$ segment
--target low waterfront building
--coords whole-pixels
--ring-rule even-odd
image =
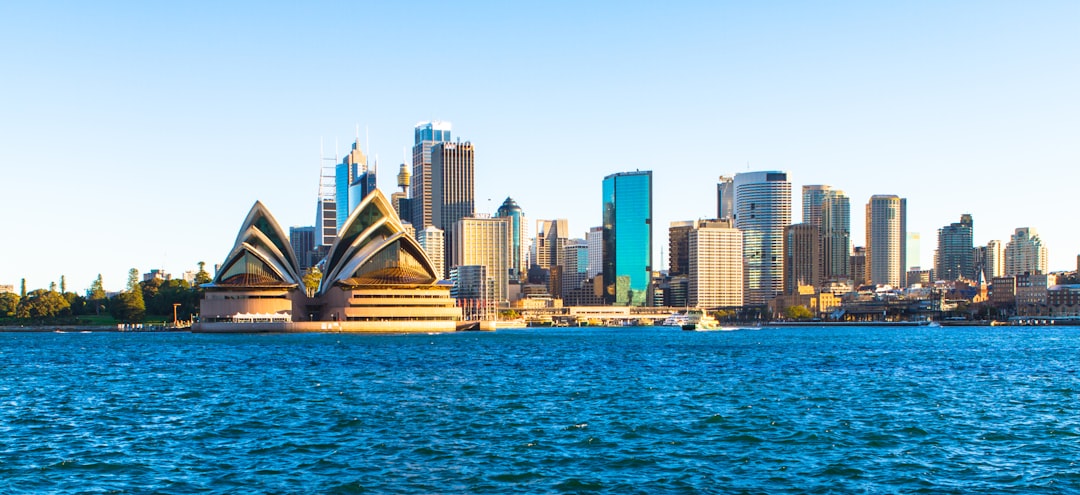
[[[1049,316],[1055,316],[1059,317],[1063,316],[1080,317],[1080,284],[1071,284],[1067,285],[1056,285],[1047,289],[1047,303],[1049,311]]]
[[[1023,316],[1045,316],[1049,314],[1048,303],[1048,288],[1056,284],[1056,276],[1049,274],[1022,273],[1016,276],[1016,302],[1017,314]]]
[[[205,293],[201,306],[202,320],[192,330],[210,332],[290,331],[389,332],[424,331],[454,331],[462,313],[450,296],[450,284],[443,283],[433,264],[419,244],[406,232],[391,205],[379,191],[375,190],[362,200],[344,222],[326,256],[322,279],[313,297],[309,298],[302,289],[297,260],[284,233],[263,205],[257,202],[246,219],[232,251],[211,283],[204,285]],[[250,314],[276,315],[256,321],[240,321]]]

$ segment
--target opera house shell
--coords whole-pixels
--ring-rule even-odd
[[[428,256],[415,240],[407,234],[391,205],[380,191],[376,190],[362,200],[346,220],[322,265],[323,277],[316,291],[309,295],[305,290],[297,258],[283,230],[262,203],[256,202],[248,214],[232,249],[211,283],[204,285],[200,322],[193,326],[193,331],[211,332],[304,331],[348,332],[438,332],[455,330],[462,313],[450,296],[450,285],[441,280]]]

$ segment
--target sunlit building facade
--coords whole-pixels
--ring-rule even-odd
[[[783,291],[784,263],[783,245],[785,228],[791,224],[791,184],[788,180],[787,173],[782,171],[761,171],[735,174],[733,181],[734,186],[735,226],[743,231],[743,251],[745,262],[746,291],[744,297],[746,305],[764,305]]]
[[[652,171],[636,171],[612,174],[604,178],[602,192],[603,244],[603,297],[606,304],[626,306],[644,306],[650,304],[652,258]]]

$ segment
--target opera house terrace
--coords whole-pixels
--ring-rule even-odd
[[[191,330],[198,332],[452,332],[463,317],[450,294],[450,285],[441,279],[430,259],[416,241],[407,234],[391,205],[380,191],[374,190],[353,210],[330,249],[322,267],[323,279],[312,295],[305,290],[299,265],[286,234],[261,202],[256,202],[243,222],[234,246],[211,283],[204,285],[205,293],[200,305],[201,319]]]

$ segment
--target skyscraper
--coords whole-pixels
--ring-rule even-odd
[[[998,277],[1003,277],[1005,272],[1004,251],[1004,244],[998,240],[992,240],[987,242],[986,250],[986,254],[984,258],[984,274],[988,280]]]
[[[431,204],[432,224],[437,227],[443,229],[446,234],[447,256],[453,259],[454,239],[455,234],[453,227],[459,219],[475,216],[474,149],[470,142],[438,142],[431,147]]]
[[[534,263],[542,268],[549,269],[555,266],[565,265],[562,257],[563,251],[569,240],[568,223],[567,219],[556,219],[554,220],[537,220],[536,238],[534,243],[536,254]]]
[[[826,185],[806,185],[802,189],[803,223],[817,226],[821,241],[821,262],[820,272],[822,280],[840,280],[850,278],[850,200],[843,192]]]
[[[746,291],[744,297],[747,305],[765,305],[783,291],[784,261],[783,245],[785,228],[791,223],[791,185],[784,171],[759,171],[735,174],[734,181],[735,226],[743,231],[743,249],[745,264]]]
[[[565,269],[563,273],[562,293],[559,295],[565,299],[570,291],[581,289],[586,277],[588,266],[588,252],[586,240],[578,238],[576,239],[570,239],[565,246],[562,257]]]
[[[866,277],[870,284],[901,286],[905,268],[904,263],[906,255],[906,200],[894,195],[873,195],[866,206]]]
[[[962,279],[972,281],[976,281],[973,238],[973,220],[971,214],[963,214],[959,222],[953,223],[938,230],[938,242],[935,271],[936,278],[940,280],[951,281]]]
[[[411,176],[408,165],[403,162],[400,166],[399,172],[397,176],[397,186],[401,189],[391,194],[391,202],[400,219],[406,223],[411,223],[410,219],[411,213],[409,194],[409,189],[411,180]]]
[[[734,219],[735,213],[735,203],[734,178],[720,175],[717,187],[717,218],[723,220],[730,220]]]
[[[289,240],[294,253],[296,256],[300,270],[306,270],[313,264],[309,257],[316,244],[316,228],[313,226],[299,227],[290,227],[289,234]]]
[[[442,276],[446,276],[447,271],[445,255],[445,238],[444,231],[433,226],[429,226],[415,233],[416,240],[428,256],[437,272]]]
[[[668,245],[669,262],[668,275],[673,277],[688,274],[690,265],[689,256],[689,236],[691,231],[695,228],[696,222],[692,221],[676,221],[670,223],[669,230],[669,247]]]
[[[604,178],[602,192],[603,241],[603,282],[605,303],[626,306],[644,306],[650,303],[648,299],[651,284],[652,228],[652,171],[636,171],[612,174]]]
[[[731,220],[700,220],[692,222],[687,234],[688,268],[687,304],[698,307],[734,307],[743,305],[743,254],[742,245],[743,233],[734,227]]]
[[[1037,274],[1045,274],[1048,270],[1048,250],[1037,233],[1035,228],[1016,228],[1014,233],[1004,250],[1005,266],[1005,276],[1014,276],[1026,273]]]
[[[359,202],[375,188],[375,176],[373,172],[369,172],[367,158],[362,151],[359,145],[359,137],[357,137],[348,155],[335,166],[335,200],[337,208],[336,217],[344,221]]]
[[[587,278],[591,279],[603,273],[603,233],[604,229],[600,226],[590,228],[586,235],[586,241],[588,253]]]
[[[449,142],[451,138],[451,122],[432,121],[418,123],[415,128],[412,163],[413,169],[411,180],[411,194],[410,199],[411,213],[408,218],[418,231],[429,225],[433,225],[432,204],[431,150],[434,145],[441,142]],[[447,231],[448,227],[440,227]]]
[[[529,248],[526,218],[522,209],[513,199],[507,197],[496,212],[496,217],[511,217],[512,257],[510,280],[515,281],[523,281],[527,275],[528,267],[528,254]]]
[[[810,223],[801,223],[788,226],[785,230],[784,247],[785,260],[784,265],[785,272],[784,283],[784,292],[788,295],[799,294],[799,285],[809,285],[819,289],[822,284],[821,244],[818,226]]]
[[[512,221],[509,217],[493,218],[465,218],[458,219],[453,229],[455,233],[452,266],[479,265],[487,266],[486,273],[492,283],[492,292],[487,298],[501,304],[509,300],[508,280],[512,257],[511,250],[511,229]]]

